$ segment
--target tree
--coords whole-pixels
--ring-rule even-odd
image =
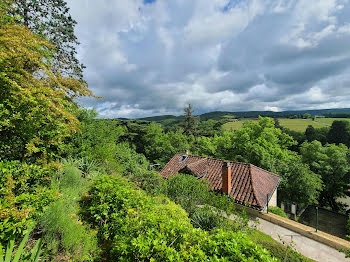
[[[221,136],[215,136],[212,138],[197,138],[197,153],[203,155],[242,162],[247,162],[275,173],[281,176],[282,180],[279,189],[279,195],[284,200],[294,201],[300,204],[306,205],[316,203],[322,186],[322,182],[320,176],[310,171],[308,165],[303,163],[301,157],[287,149],[296,144],[292,137],[275,127],[273,119],[260,117],[258,122],[246,122],[243,127],[238,129],[234,132],[226,132]]]
[[[77,106],[73,99],[80,96],[88,96],[93,94],[87,88],[85,83],[71,77],[63,75],[52,67],[49,60],[54,54],[54,46],[38,36],[31,33],[29,29],[1,16],[0,24],[0,144],[0,159],[22,159],[26,157],[46,159],[53,157],[65,148],[65,139],[75,132],[79,131],[78,121],[74,114]]]
[[[318,141],[314,141],[310,143],[305,142],[301,147],[301,153],[304,163],[308,164],[311,170],[321,176],[325,187],[321,193],[320,200],[321,204],[330,206],[334,211],[338,211],[340,207],[336,201],[337,197],[344,196],[344,190],[350,182],[350,174],[349,176],[350,168],[348,159],[349,151],[345,145],[339,144],[341,145],[328,144],[324,146]]]
[[[304,119],[307,119],[312,118],[312,115],[308,113],[306,113],[302,115],[303,120]]]
[[[184,108],[184,117],[185,119],[183,123],[184,133],[184,134],[189,135],[195,135],[196,137],[198,130],[198,119],[195,117],[193,115],[194,109],[193,111],[192,107],[190,103],[188,106]]]
[[[188,137],[179,132],[172,132],[164,133],[160,125],[155,123],[151,123],[147,128],[142,140],[144,146],[145,156],[151,161],[164,165],[169,161],[174,154],[181,152],[185,152],[185,150],[189,149]]]
[[[83,71],[84,67],[76,57],[76,47],[79,43],[74,33],[74,29],[76,22],[69,13],[69,9],[65,0],[15,0],[11,14],[16,15],[21,17],[20,22],[27,27],[33,32],[45,38],[53,44],[55,45],[56,51],[53,55],[53,69],[56,71],[64,72],[65,74],[74,76],[82,79]]]
[[[312,141],[316,140],[316,134],[315,129],[312,125],[308,125],[308,126],[305,131],[305,135],[308,142],[312,142]]]
[[[347,145],[349,148],[350,144],[350,131],[349,122],[347,121],[341,121],[335,120],[334,122],[333,120],[332,126],[331,126],[327,136],[327,142],[330,143],[340,144],[341,143]]]

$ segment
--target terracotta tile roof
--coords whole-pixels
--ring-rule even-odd
[[[230,162],[231,164],[231,190],[229,195],[233,197],[238,204],[247,205],[252,208],[260,210],[265,209],[267,194],[271,197],[275,191],[281,179],[277,175],[255,166],[251,164],[245,163]],[[212,191],[222,191],[222,167],[225,161],[223,160],[182,154],[178,153],[170,160],[160,172],[163,177],[167,178],[178,173],[183,172],[187,170],[198,178],[207,180]]]

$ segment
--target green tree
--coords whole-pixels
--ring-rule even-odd
[[[63,72],[69,75],[76,76],[82,79],[83,70],[84,66],[80,63],[76,56],[76,47],[79,43],[74,33],[74,29],[76,22],[69,13],[69,8],[65,0],[15,0],[11,14],[21,17],[20,22],[34,32],[50,41],[56,47],[56,53],[53,54],[53,69],[57,71]]]
[[[183,121],[184,134],[188,135],[192,135],[196,136],[198,132],[198,119],[194,116],[193,115],[194,111],[192,108],[191,104],[188,105],[188,106],[184,108],[184,123]]]
[[[0,159],[22,159],[26,157],[47,159],[58,154],[66,147],[64,140],[73,133],[79,131],[78,122],[74,114],[77,106],[73,99],[80,96],[93,95],[87,88],[85,83],[71,77],[63,76],[60,72],[52,70],[50,60],[54,52],[54,47],[45,40],[33,34],[25,27],[7,19],[2,15],[0,23],[0,141]]]
[[[145,155],[150,161],[163,165],[167,163],[175,153],[184,152],[190,147],[188,141],[188,137],[179,132],[172,132],[164,133],[160,125],[155,123],[151,123],[146,129],[146,132],[142,139],[144,147]]]
[[[341,143],[347,145],[349,148],[350,144],[350,129],[349,122],[347,121],[341,121],[335,120],[334,122],[333,120],[332,126],[331,126],[327,136],[327,142],[330,143],[340,144]]]
[[[308,125],[308,126],[305,131],[305,135],[308,142],[312,142],[312,141],[316,140],[316,133],[315,129],[312,125]]]
[[[304,162],[309,165],[311,170],[321,176],[325,187],[321,193],[320,200],[321,204],[330,206],[335,211],[339,211],[339,206],[336,200],[339,196],[344,196],[344,190],[350,182],[350,177],[349,173],[350,169],[348,158],[349,152],[348,148],[344,145],[340,144],[341,145],[328,144],[324,146],[318,141],[314,141],[310,143],[303,143],[301,150],[302,157]]]
[[[212,138],[198,138],[196,144],[197,148],[195,152],[199,154],[218,158],[250,163],[280,175],[282,179],[279,189],[279,195],[282,199],[296,202],[305,205],[317,202],[319,192],[322,188],[322,182],[319,176],[309,170],[308,165],[304,164],[300,156],[288,149],[296,143],[292,137],[275,127],[273,119],[260,117],[258,122],[251,121],[244,123],[244,126],[233,132],[226,132],[221,136],[215,136]]]

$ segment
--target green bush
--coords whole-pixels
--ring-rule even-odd
[[[238,212],[236,209],[232,198],[225,195],[215,193],[210,191],[206,182],[201,180],[192,175],[180,174],[167,179],[162,188],[162,192],[173,201],[178,204],[188,212],[194,226],[207,230],[210,228],[220,228],[225,230],[242,231],[246,232],[250,230],[248,224],[249,220],[244,211]],[[198,206],[206,205],[212,207],[212,210],[215,210],[215,214],[210,212],[209,210],[199,210]],[[234,220],[233,221],[226,218],[225,215],[228,216],[234,215]],[[211,226],[204,224],[211,222]]]
[[[203,205],[208,203],[210,198],[210,193],[208,189],[207,183],[204,182],[206,181],[198,180],[195,176],[183,174],[181,174],[168,178],[163,188],[163,193],[167,196],[173,201],[178,204],[183,208],[191,215],[196,209],[198,205]]]
[[[288,217],[284,211],[280,208],[276,206],[274,207],[270,207],[268,208],[269,212],[270,212],[279,216],[286,218],[288,218]]]
[[[121,261],[207,261],[211,260],[220,261],[276,261],[268,252],[247,239],[242,233],[234,232],[225,232],[221,230],[215,230],[210,233],[202,230],[193,228],[187,215],[186,211],[164,197],[151,198],[142,191],[135,189],[123,178],[110,176],[103,176],[95,180],[88,193],[81,199],[81,214],[84,220],[90,222],[91,226],[97,229],[101,247],[105,250],[104,259],[108,261],[116,260]]]
[[[53,183],[58,188],[61,193],[61,197],[47,208],[39,220],[39,224],[45,243],[47,243],[46,248],[52,256],[64,255],[67,258],[73,259],[75,261],[90,261],[96,255],[97,249],[97,242],[96,233],[84,226],[78,215],[78,204],[77,202],[82,194],[87,189],[89,182],[88,180],[82,177],[82,172],[74,166],[65,166],[62,171],[56,175]]]
[[[209,231],[215,228],[220,224],[220,220],[219,215],[214,212],[209,206],[205,205],[204,207],[197,207],[191,217],[191,222],[195,227],[200,228],[204,230]]]
[[[13,236],[17,238],[21,238],[22,232],[35,224],[34,220],[39,216],[46,206],[50,204],[58,195],[56,190],[51,187],[51,178],[54,171],[49,166],[44,167],[32,164],[28,164],[17,161],[2,161],[0,164],[0,244],[5,245],[9,240]]]

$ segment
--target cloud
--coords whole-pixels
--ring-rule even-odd
[[[94,93],[106,99],[102,100],[83,99],[82,103],[87,106],[96,108],[102,117],[138,117],[161,114],[181,114],[185,105],[191,102],[197,113],[218,110],[232,111],[253,110],[284,110],[341,107],[350,107],[350,51],[348,47],[350,42],[350,4],[348,0],[238,0],[189,0],[118,0],[114,1],[68,0],[72,15],[78,22],[76,33],[81,44],[78,50],[79,57],[86,66],[85,77]]]

